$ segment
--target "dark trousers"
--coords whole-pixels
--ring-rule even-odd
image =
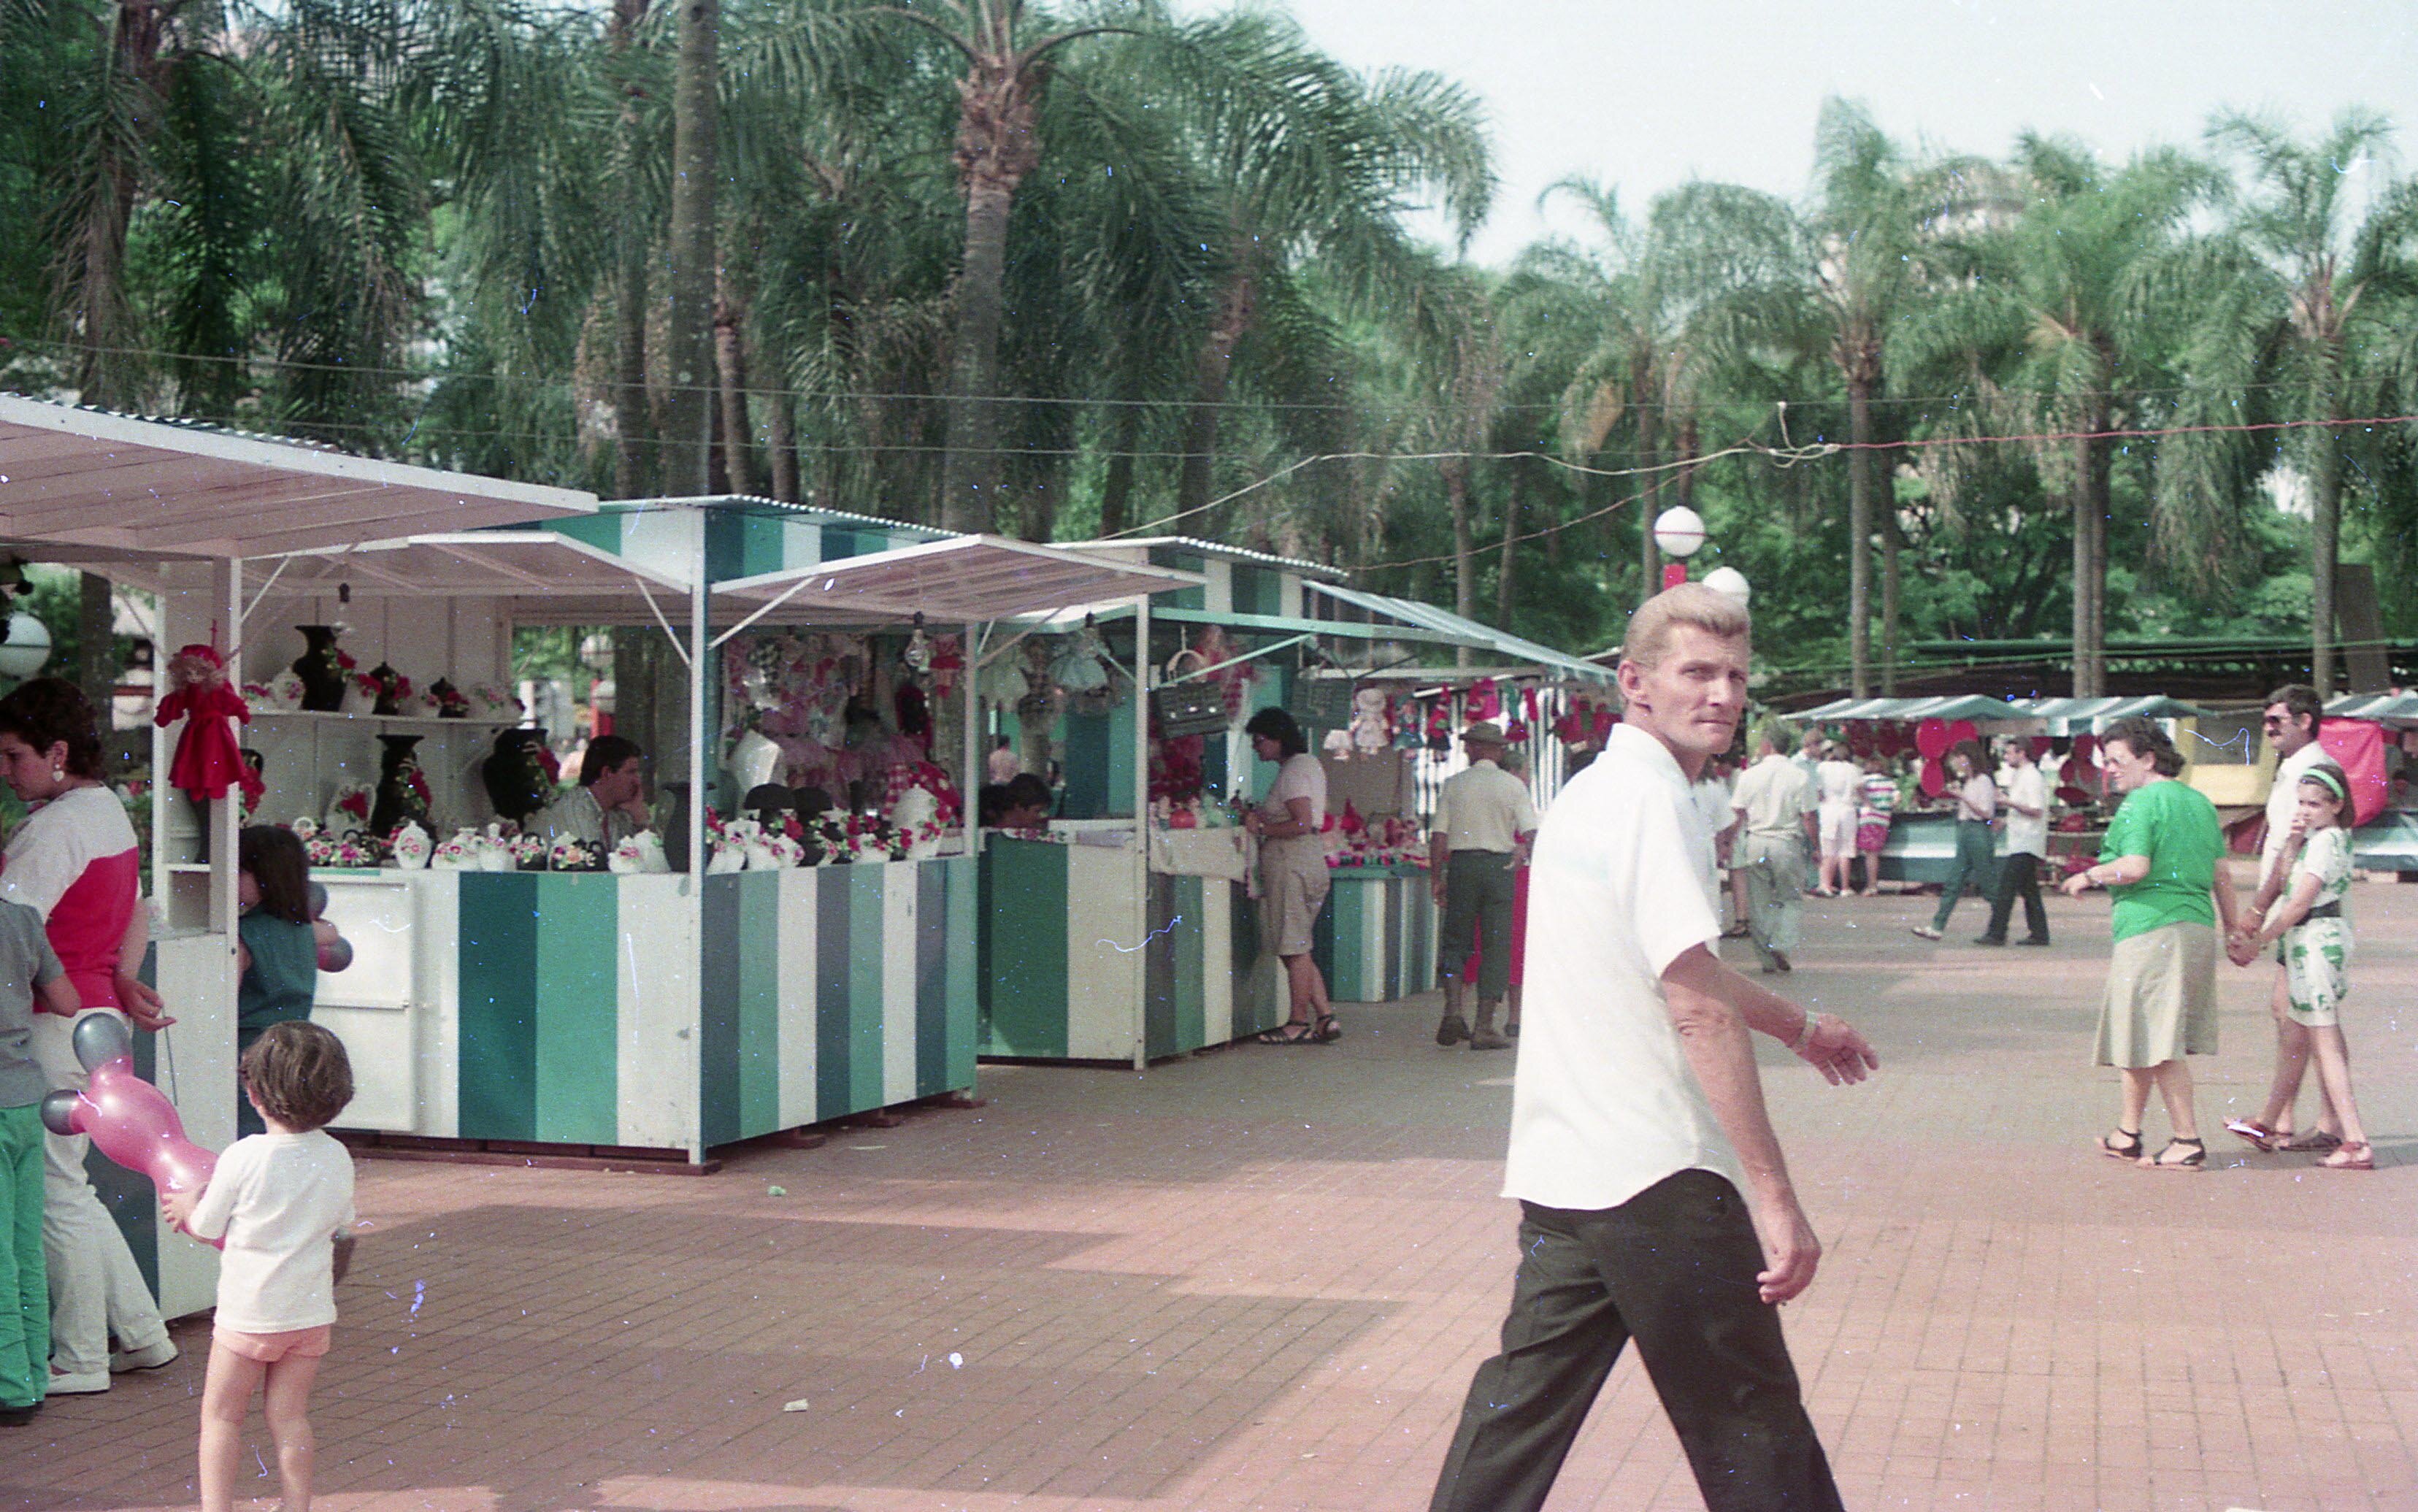
[[[1446,875],[1446,896],[1439,936],[1439,972],[1445,979],[1459,979],[1473,950],[1480,954],[1478,994],[1481,1000],[1500,1002],[1508,989],[1517,881],[1512,854],[1475,850],[1451,851]]]
[[[1745,1201],[1724,1177],[1692,1168],[1668,1177],[1617,1208],[1580,1212],[1523,1203],[1522,1255],[1499,1354],[1478,1367],[1431,1503],[1431,1512],[1503,1512],[1541,1507],[1599,1391],[1631,1337],[1690,1460],[1708,1512],[1824,1512],[1843,1506],[1806,1412],[1774,1307],[1759,1301],[1756,1277],[1764,1263]]]
[[[2012,852],[1999,861],[1990,919],[1984,937],[1996,940],[2005,940],[2014,903],[2019,893],[2024,903],[2028,938],[2044,942],[2049,939],[2048,923],[2039,884],[2040,858],[2025,852]]]
[[[1984,899],[1994,896],[1994,833],[1988,822],[1959,818],[1955,826],[1955,848],[1951,869],[1930,927],[1944,931],[1952,911],[1968,884]]]

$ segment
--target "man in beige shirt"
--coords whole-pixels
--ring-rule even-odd
[[[1817,795],[1812,777],[1788,756],[1794,739],[1787,725],[1772,720],[1759,729],[1756,747],[1760,759],[1737,779],[1731,801],[1744,826],[1737,843],[1735,864],[1746,871],[1749,934],[1767,974],[1792,970],[1788,954],[1796,949],[1801,926],[1808,848],[1814,839]]]
[[[1431,832],[1431,886],[1444,917],[1439,938],[1439,970],[1446,986],[1446,1011],[1435,1036],[1439,1046],[1448,1046],[1466,1040],[1474,1050],[1505,1048],[1512,1042],[1494,1024],[1508,984],[1516,880],[1514,869],[1538,825],[1527,787],[1499,766],[1507,744],[1500,725],[1482,721],[1468,727],[1462,738],[1471,764],[1443,785]],[[1477,1021],[1474,1031],[1462,1014],[1465,986],[1462,974],[1474,942],[1480,954]]]

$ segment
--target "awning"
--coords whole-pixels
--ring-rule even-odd
[[[1201,575],[1124,561],[1076,550],[977,534],[954,537],[813,566],[716,583],[714,616],[781,624],[839,625],[907,622],[919,613],[936,623],[979,623],[1117,601],[1200,585]]]
[[[2016,705],[2028,717],[2043,721],[2049,735],[2062,736],[2095,732],[2112,721],[2125,717],[2142,717],[2157,720],[2208,717],[2208,710],[2160,695],[2084,698],[2044,698],[2020,701]]]
[[[1964,720],[1979,725],[2010,723],[2035,717],[2021,707],[1999,699],[1971,694],[1906,698],[1844,699],[1785,716],[1799,724],[1871,721],[1915,722],[1927,719]]]
[[[2345,718],[2395,725],[2418,725],[2418,692],[2382,695],[2350,695],[2336,698],[2323,707],[2327,718]]]
[[[347,587],[353,599],[489,599],[506,602],[516,623],[609,624],[649,620],[643,601],[651,594],[664,616],[686,619],[689,585],[597,546],[548,530],[444,533],[255,560],[248,565],[261,581],[247,587],[248,596],[333,597]]]
[[[42,559],[107,570],[112,561],[150,557],[220,558],[262,557],[433,531],[454,531],[594,512],[595,497],[585,492],[496,480],[370,459],[298,443],[204,427],[140,419],[0,394],[0,542]]]
[[[1599,684],[1608,684],[1615,680],[1613,670],[1496,629],[1429,603],[1353,590],[1326,582],[1305,579],[1302,588],[1370,613],[1385,616],[1412,627],[1452,637],[1456,644],[1472,644],[1565,676]]]

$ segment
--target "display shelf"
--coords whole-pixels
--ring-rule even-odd
[[[507,719],[457,718],[436,716],[387,716],[311,710],[252,710],[252,720],[295,720],[421,729],[451,728],[478,728],[491,730],[517,727],[527,723],[525,716]]]

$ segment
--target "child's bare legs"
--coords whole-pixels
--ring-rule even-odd
[[[252,1395],[268,1367],[219,1342],[214,1341],[207,1367],[201,1412],[198,1472],[203,1512],[229,1512],[241,1447],[242,1428]]]
[[[264,1413],[276,1445],[283,1494],[283,1512],[309,1512],[316,1446],[306,1411],[320,1358],[290,1356],[267,1366],[214,1341],[204,1389],[199,1448],[199,1475],[203,1512],[230,1512],[242,1445],[242,1430],[253,1392],[266,1381]]]
[[[306,1412],[321,1358],[290,1355],[268,1367],[264,1412],[275,1442],[283,1493],[283,1512],[309,1512],[315,1459],[315,1439]]]
[[[2270,1006],[2277,1030],[2276,1063],[2268,1101],[2258,1122],[2280,1138],[2290,1136],[2295,1131],[2297,1099],[2302,1088],[2311,1047],[2311,1031],[2288,1016],[2289,1000],[2286,973],[2280,967],[2275,972]],[[2340,1135],[2334,1105],[2321,1077],[2318,1130]]]
[[[2347,1145],[2366,1143],[2364,1129],[2356,1108],[2349,1076],[2347,1042],[2339,1026],[2306,1028],[2310,1051],[2317,1064],[2319,1081],[2340,1124],[2339,1135]]]

